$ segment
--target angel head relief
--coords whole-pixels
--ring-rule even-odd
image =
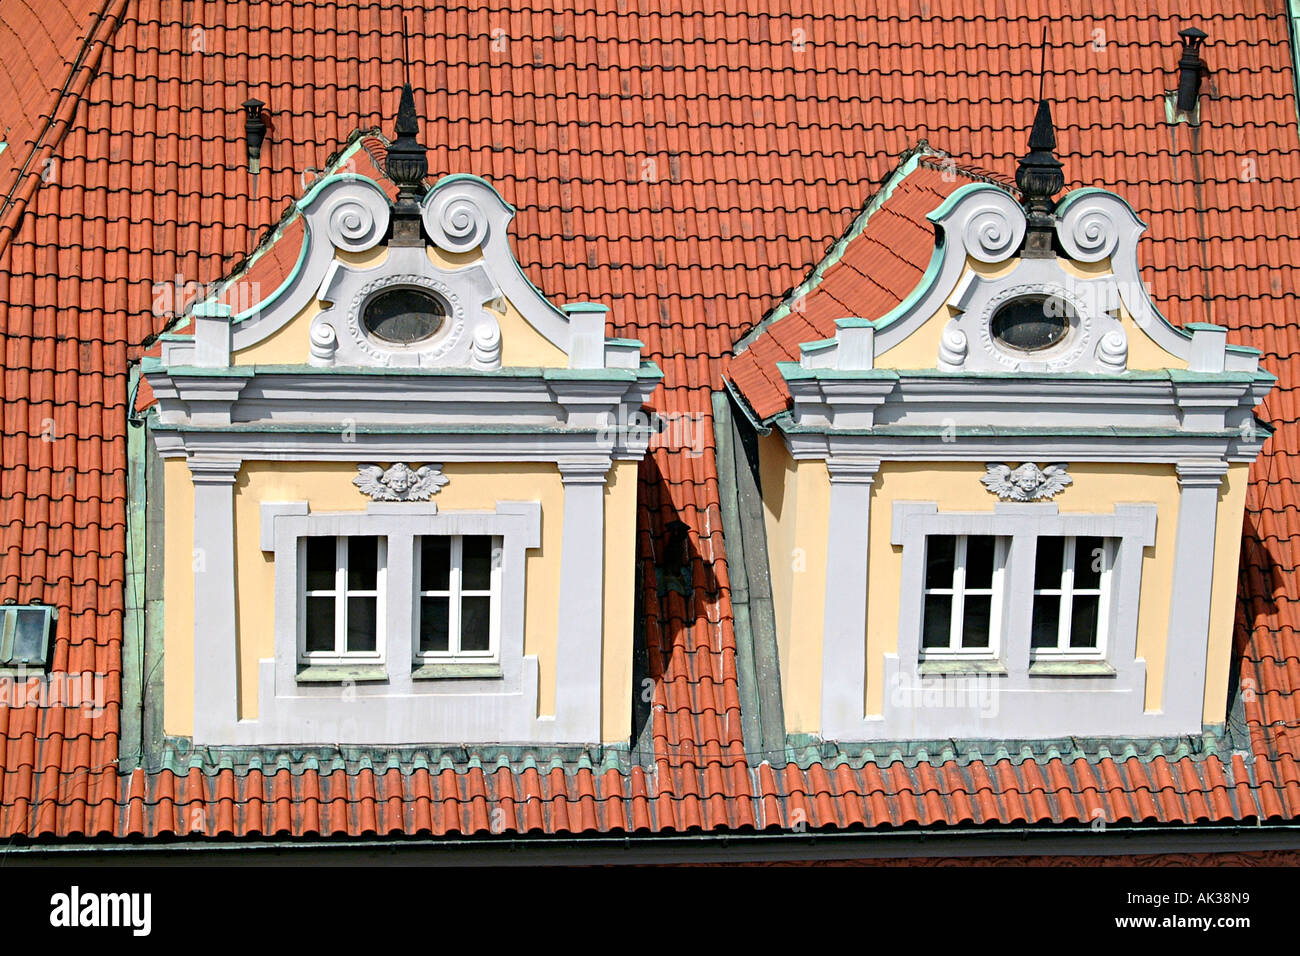
[[[424,465],[414,469],[402,462],[397,462],[386,469],[377,464],[363,464],[358,466],[359,473],[352,481],[364,493],[376,501],[427,501],[450,481],[441,471],[441,465]]]
[[[990,492],[1003,499],[1026,501],[1051,498],[1073,482],[1067,471],[1068,465],[1064,463],[1049,464],[1044,469],[1031,462],[1026,462],[1015,468],[1003,463],[987,463],[987,474],[980,479]]]

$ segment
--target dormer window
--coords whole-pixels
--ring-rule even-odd
[[[402,287],[386,289],[373,296],[365,305],[362,315],[362,324],[368,333],[388,343],[404,345],[416,343],[430,338],[440,329],[449,310],[440,297],[420,289]]]
[[[1032,352],[1048,349],[1062,341],[1069,331],[1075,310],[1060,296],[1030,295],[1013,299],[997,309],[990,321],[990,330],[995,340],[1004,347],[1018,351]]]

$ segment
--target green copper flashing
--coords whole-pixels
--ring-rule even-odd
[[[1203,725],[1202,734],[1167,738],[1076,738],[1032,740],[950,739],[923,741],[877,741],[861,743],[828,742],[809,734],[792,734],[787,737],[785,757],[805,770],[814,764],[847,765],[855,771],[869,764],[884,767],[897,763],[908,769],[923,765],[953,764],[962,768],[973,763],[992,764],[1005,760],[1015,765],[1044,762],[1056,759],[1071,763],[1077,760],[1093,763],[1107,759],[1123,761],[1135,758],[1145,764],[1161,758],[1176,762],[1185,759],[1200,761],[1212,757],[1227,759],[1233,750],[1221,724]]]
[[[603,304],[594,302],[572,302],[560,306],[561,310],[567,314],[592,313],[599,313],[606,314],[610,312],[609,307]]]
[[[164,369],[172,376],[216,377],[220,378],[268,375],[303,376],[336,376],[477,378],[490,380],[500,378],[539,378],[546,380],[630,381],[664,377],[654,361],[643,360],[637,370],[615,368],[582,369],[528,367],[510,367],[494,370],[484,370],[458,367],[436,368],[410,368],[386,366],[334,366],[327,368],[304,365],[264,365],[220,367],[216,368],[186,365],[164,366],[159,358],[145,357],[140,363],[147,372]]]
[[[554,426],[519,424],[495,426],[469,424],[432,426],[426,424],[394,425],[357,425],[348,427],[357,434],[378,435],[470,434],[483,435],[510,435],[533,434],[582,435],[607,433],[609,428]],[[217,425],[189,425],[151,421],[151,428],[157,432],[194,433],[201,434],[222,433],[245,434],[282,434],[339,433],[341,426],[337,423],[318,422],[304,423],[237,423]]]
[[[1297,119],[1300,120],[1300,0],[1287,0],[1288,22],[1293,75],[1292,82],[1293,101],[1296,105],[1297,111]]]
[[[946,443],[962,438],[1004,437],[1021,439],[1042,438],[1112,438],[1128,439],[1159,438],[1213,439],[1218,440],[1240,437],[1240,429],[1204,430],[1189,431],[1177,428],[1127,428],[1116,426],[1086,427],[1051,426],[1046,427],[993,426],[891,425],[879,425],[872,428],[833,428],[833,434],[846,436],[857,435],[884,438],[915,438],[938,437]],[[774,423],[785,432],[791,434],[826,434],[828,430],[823,427],[794,425],[792,416],[783,420],[779,415]],[[1256,430],[1262,433],[1266,431],[1264,423],[1256,423]]]

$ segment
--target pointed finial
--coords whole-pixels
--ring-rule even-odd
[[[1045,26],[1044,33],[1039,102],[1028,142],[1029,152],[1020,159],[1016,174],[1016,183],[1022,194],[1027,216],[1027,231],[1023,256],[1031,258],[1049,258],[1053,256],[1052,239],[1055,223],[1053,197],[1066,185],[1061,162],[1055,157],[1056,140],[1049,100],[1044,97],[1046,72],[1047,30]]]
[[[394,242],[398,244],[415,244],[421,241],[419,203],[424,194],[423,181],[428,172],[427,149],[418,141],[419,125],[410,78],[409,41],[404,14],[403,27],[405,81],[401,91],[394,132],[394,138],[388,150],[385,171],[398,188],[398,197],[394,207]]]

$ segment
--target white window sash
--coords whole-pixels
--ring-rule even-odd
[[[499,660],[500,648],[501,561],[497,555],[502,546],[499,536],[489,535],[491,563],[488,589],[464,589],[463,584],[463,535],[447,535],[450,540],[450,560],[448,589],[423,590],[419,588],[423,550],[422,536],[415,544],[414,569],[418,606],[417,616],[423,613],[422,597],[446,597],[448,601],[448,649],[444,651],[424,651],[419,648],[419,630],[417,626],[414,643],[414,659],[417,664],[467,662],[478,663],[494,663]],[[488,646],[487,650],[465,650],[461,648],[463,618],[462,604],[465,597],[487,597],[489,601],[489,625]]]
[[[1031,648],[1031,659],[1051,659],[1092,660],[1105,658],[1111,584],[1116,543],[1113,539],[1102,537],[1102,564],[1098,588],[1074,588],[1075,557],[1078,536],[1064,536],[1060,588],[1034,588],[1033,596],[1059,596],[1058,625],[1055,645]],[[1076,596],[1096,596],[1098,600],[1097,635],[1094,647],[1071,647],[1073,602]]]
[[[922,647],[922,659],[995,659],[1000,651],[1006,560],[1009,548],[1008,539],[995,535],[991,586],[987,588],[968,588],[965,583],[966,575],[968,535],[934,535],[927,537],[926,566],[928,570],[929,554],[929,537],[955,537],[953,575],[951,587],[922,588],[925,596],[951,596],[951,614],[947,645],[939,647]],[[986,596],[990,598],[990,624],[989,645],[985,647],[964,647],[965,629],[964,609],[967,596]]]
[[[299,564],[302,576],[298,589],[298,647],[300,663],[312,665],[383,663],[385,659],[385,634],[387,558],[387,538],[379,535],[375,587],[371,589],[348,589],[348,536],[333,537],[335,544],[335,580],[333,589],[306,589],[307,566],[306,559],[308,536],[299,538]],[[376,646],[374,651],[350,651],[347,647],[348,617],[348,600],[352,597],[374,597],[376,605]],[[308,651],[306,647],[306,605],[308,597],[331,597],[334,602],[334,647],[332,651]]]

